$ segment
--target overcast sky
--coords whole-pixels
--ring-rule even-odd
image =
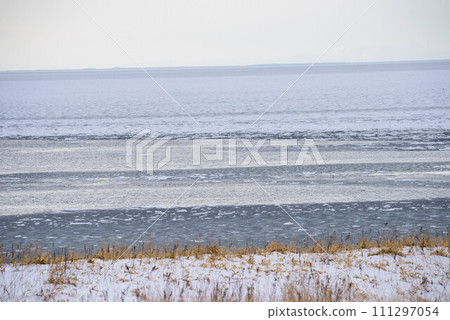
[[[358,0],[258,1],[226,1],[130,0],[126,1],[96,0],[77,0],[110,35],[118,41],[138,64],[150,67],[173,66],[236,65],[283,63],[303,63],[314,62],[373,1]],[[0,70],[132,67],[137,66],[73,0],[0,0]],[[320,62],[344,62],[404,60],[450,59],[450,0],[378,0],[328,52]]]

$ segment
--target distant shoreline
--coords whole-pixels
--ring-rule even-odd
[[[196,73],[199,75],[205,76],[216,73],[236,75],[243,72],[260,74],[271,73],[297,73],[303,71],[313,63],[299,63],[297,64],[266,64],[244,65],[216,66],[190,66],[168,67],[144,67],[145,70],[158,77],[177,76],[182,76],[188,73],[191,75]],[[358,72],[365,71],[371,71],[375,68],[393,71],[397,69],[401,71],[409,68],[413,70],[430,68],[433,69],[439,68],[450,69],[450,59],[443,59],[441,60],[421,60],[399,61],[350,62],[341,62],[319,63],[315,64],[307,73],[335,72],[342,68],[353,69]],[[141,68],[131,67],[114,67],[112,68],[90,68],[68,69],[43,69],[21,70],[0,70],[0,80],[9,77],[18,77],[24,75],[47,76],[66,75],[79,76],[83,75],[98,76],[104,75],[127,76],[139,76],[148,77]]]

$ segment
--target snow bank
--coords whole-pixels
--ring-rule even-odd
[[[173,259],[123,259],[118,261],[82,260],[56,265],[27,265],[23,266],[3,265],[0,275],[0,298],[5,301],[272,301],[288,300],[319,301],[418,301],[422,300],[441,301],[450,301],[448,249],[443,249],[447,256],[433,254],[438,249],[403,248],[404,256],[396,255],[377,254],[380,249],[357,250],[333,254],[317,253],[302,254],[273,252],[265,255],[253,255],[228,257],[207,255],[200,257],[181,257]]]

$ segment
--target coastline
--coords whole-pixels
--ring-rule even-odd
[[[334,301],[449,301],[449,238],[432,238],[417,235],[413,237],[372,241],[361,239],[357,246],[335,242],[322,242],[305,249],[273,242],[262,248],[253,247],[243,248],[224,248],[217,245],[185,247],[156,248],[150,244],[130,248],[110,246],[103,248],[95,253],[76,254],[65,251],[59,254],[30,249],[25,255],[16,254],[17,260],[6,264],[7,256],[3,256],[0,277],[0,300],[5,301]]]

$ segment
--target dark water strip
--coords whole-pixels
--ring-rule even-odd
[[[253,205],[249,206],[215,206],[176,208],[170,208],[140,240],[147,242],[151,242],[161,246],[165,245],[201,243],[205,244],[218,242],[222,245],[230,245],[243,246],[251,244],[260,246],[274,239],[280,242],[292,242],[304,245],[312,241],[278,206],[268,205]],[[450,212],[450,198],[426,200],[331,203],[283,205],[284,209],[314,237],[318,239],[324,239],[334,233],[337,237],[346,238],[354,242],[361,236],[378,239],[382,232],[396,232],[400,235],[416,234],[421,231],[446,236],[449,230]],[[104,243],[131,243],[166,210],[161,208],[134,208],[136,209],[75,211],[56,213],[0,217],[0,244],[8,247],[14,245],[38,244],[47,249],[56,248],[81,249],[85,246],[94,250]]]

